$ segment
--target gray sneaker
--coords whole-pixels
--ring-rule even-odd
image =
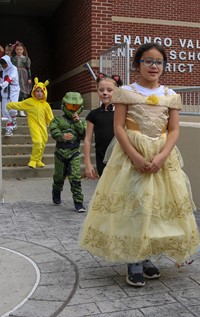
[[[145,282],[143,272],[143,266],[141,262],[137,263],[131,263],[127,265],[127,271],[126,281],[129,285],[133,286],[140,287],[145,285]]]
[[[13,134],[13,129],[9,127],[6,128],[5,136],[12,136]]]

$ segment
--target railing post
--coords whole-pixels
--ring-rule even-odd
[[[95,80],[96,80],[96,76],[93,71],[90,65],[88,64],[90,63],[87,63],[83,66],[88,69],[94,79]]]
[[[180,94],[182,98],[183,108],[180,114],[187,115],[192,115],[199,116],[200,114],[200,97],[199,99],[200,91],[200,86],[189,86],[187,87],[171,87],[176,93]]]
[[[1,109],[1,101],[0,103],[0,202],[3,202],[4,201],[3,194],[3,187],[2,172],[2,124]]]

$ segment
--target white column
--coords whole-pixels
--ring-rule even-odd
[[[0,103],[0,202],[3,202],[4,201],[3,194],[3,187],[2,172],[2,124],[1,109],[1,101]]]

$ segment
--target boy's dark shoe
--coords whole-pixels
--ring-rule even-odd
[[[61,192],[60,191],[52,190],[52,197],[53,203],[58,205],[61,204]]]
[[[81,213],[86,211],[86,210],[82,203],[80,202],[74,202],[75,210],[76,212]]]

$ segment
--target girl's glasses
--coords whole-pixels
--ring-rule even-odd
[[[154,60],[151,58],[146,58],[142,60],[140,60],[138,61],[142,63],[147,67],[152,67],[154,63],[157,67],[159,67],[163,66],[163,68],[166,64],[166,62],[162,60]]]

